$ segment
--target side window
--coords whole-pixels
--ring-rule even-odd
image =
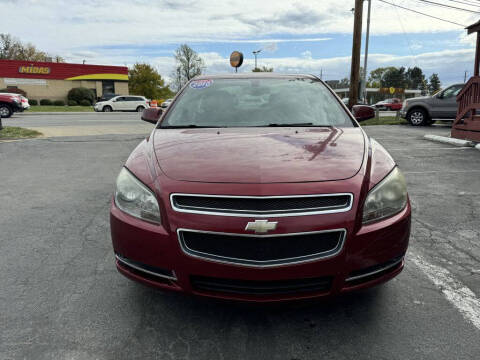
[[[115,101],[126,101],[125,97],[119,97],[115,99],[117,100]]]
[[[454,97],[460,92],[463,87],[458,85],[457,86],[453,86],[449,88],[446,89],[443,93],[443,98],[445,98],[445,99]]]

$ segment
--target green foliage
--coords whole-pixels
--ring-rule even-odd
[[[368,81],[368,87],[386,87],[405,88],[425,91],[430,88],[430,87],[421,68],[415,66],[415,67],[406,69],[403,67],[398,68],[394,67],[384,67],[378,68],[370,72],[370,75]],[[438,76],[435,74],[437,77],[439,83]]]
[[[182,44],[175,52],[175,62],[176,62],[174,71],[172,75],[174,88],[177,92],[190,80],[196,76],[201,75],[205,67],[203,59],[191,48],[186,44]]]
[[[438,92],[441,88],[441,83],[438,74],[434,73],[430,76],[429,81],[429,83],[428,88],[431,94]]]
[[[65,101],[61,100],[55,100],[53,103],[53,105],[58,106],[65,106]]]
[[[385,73],[386,72],[390,70],[395,69],[394,67],[380,67],[370,72],[370,77],[369,75],[368,82],[370,83],[371,87],[375,87],[377,88],[381,87],[381,82],[383,77]]]
[[[52,56],[45,52],[39,50],[32,44],[28,43],[24,44],[19,40],[11,35],[2,33],[0,36],[0,59],[18,60],[35,61],[60,62],[64,62],[63,58],[59,56]]]
[[[89,100],[85,99],[81,100],[80,99],[79,105],[84,106],[91,106],[92,104]]]
[[[412,68],[408,68],[405,74],[407,88],[416,90],[424,88],[426,83],[425,76],[421,68],[420,68],[416,66]]]
[[[39,131],[18,127],[4,126],[6,127],[0,128],[0,139],[9,139],[30,138],[31,138],[43,135]]]
[[[48,99],[41,99],[40,101],[40,105],[52,105],[52,101]]]
[[[255,67],[257,68],[252,69],[252,72],[273,72],[273,68],[270,68],[266,66],[262,66],[261,68]]]
[[[78,88],[73,88],[69,91],[67,96],[68,100],[73,100],[80,104],[81,104],[83,100],[86,104],[88,102],[87,106],[88,105],[92,105],[95,99],[95,96],[93,91],[87,88],[83,87],[76,87]]]
[[[76,106],[78,105],[77,101],[73,100],[68,100],[68,106]]]
[[[38,101],[34,99],[30,100],[29,99],[29,103],[31,106],[35,106],[38,105]]]
[[[154,99],[167,97],[171,97],[173,93],[168,86],[165,86],[164,81],[161,76],[151,65],[144,63],[136,63],[129,71],[129,90],[130,94],[138,95],[142,95],[149,99]]]

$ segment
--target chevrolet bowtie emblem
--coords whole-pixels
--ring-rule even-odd
[[[270,222],[267,220],[256,220],[253,222],[248,222],[245,228],[246,231],[253,231],[257,234],[264,234],[268,232],[268,231],[275,230],[278,222]]]

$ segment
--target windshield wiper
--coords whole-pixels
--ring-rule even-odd
[[[190,128],[219,128],[216,126],[201,126],[193,124],[188,124],[190,125],[172,125],[162,126],[159,128],[164,129],[173,129]]]
[[[271,123],[266,126],[270,127],[331,127],[331,125],[317,125],[310,122],[308,123]]]

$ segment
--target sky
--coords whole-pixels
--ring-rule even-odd
[[[174,51],[180,44],[187,43],[205,60],[207,74],[233,72],[228,60],[232,50],[242,51],[246,60],[238,72],[250,72],[254,66],[253,50],[262,50],[258,57],[258,65],[273,67],[275,72],[321,74],[324,80],[334,80],[349,77],[352,46],[353,14],[354,0],[304,0],[300,1],[270,0],[100,0],[0,0],[1,14],[0,33],[9,33],[23,41],[32,43],[42,50],[64,57],[66,61],[80,63],[84,60],[90,64],[132,65],[137,62],[150,62],[168,81],[174,69]],[[462,81],[466,70],[471,76],[473,68],[475,35],[467,36],[464,27],[480,20],[480,0],[430,0],[437,3],[469,9],[475,13],[441,7],[421,0],[384,0],[460,24],[452,24],[394,7],[379,0],[372,0],[368,70],[386,66],[421,67],[427,76],[438,72],[443,86]],[[367,4],[365,0],[362,46],[362,67],[365,41]]]

